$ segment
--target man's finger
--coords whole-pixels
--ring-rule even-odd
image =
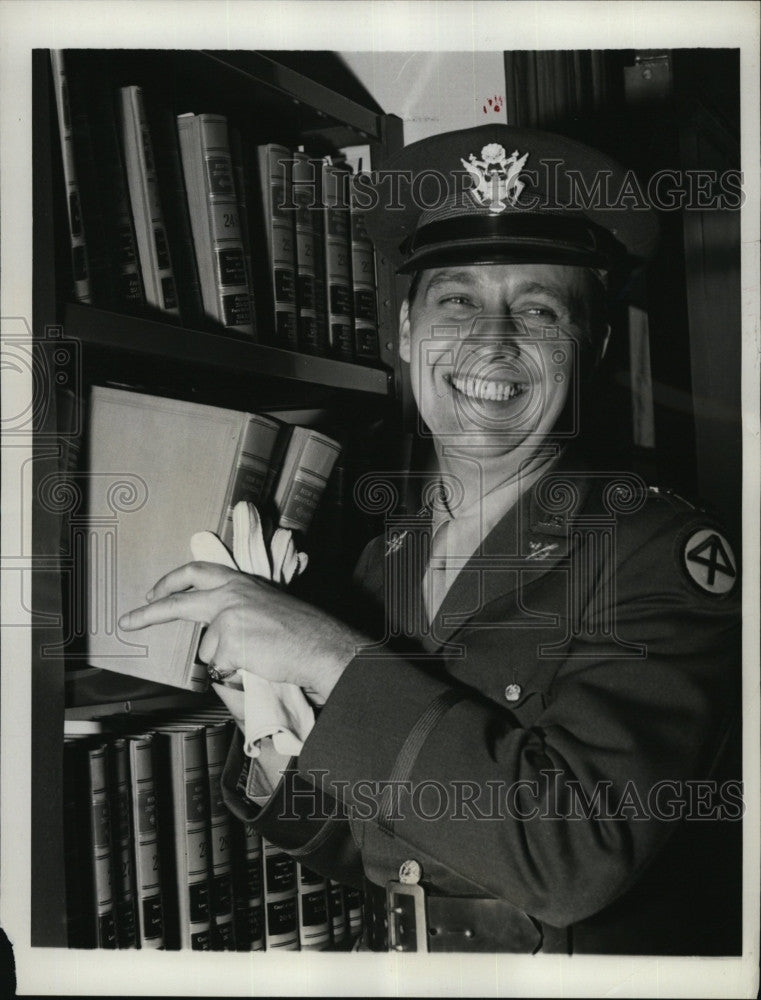
[[[118,622],[120,628],[127,631],[144,628],[150,625],[180,620],[209,624],[221,609],[223,598],[218,590],[194,590],[181,593],[175,593],[133,610],[123,615]]]
[[[173,570],[157,581],[145,597],[151,603],[167,596],[193,588],[200,590],[207,590],[216,588],[221,586],[235,576],[237,571],[225,566],[216,563],[204,562],[192,562]]]

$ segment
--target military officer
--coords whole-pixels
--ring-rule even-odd
[[[622,472],[602,474],[580,462],[582,398],[589,393],[609,336],[604,307],[609,286],[655,250],[656,226],[651,210],[629,202],[627,172],[597,151],[547,133],[491,125],[427,138],[402,150],[365,192],[368,224],[377,246],[413,278],[401,310],[399,348],[436,461],[422,514],[369,544],[357,568],[356,587],[369,614],[342,622],[253,577],[208,564],[188,564],[156,583],[149,604],[125,617],[125,629],[181,618],[208,623],[203,655],[219,670],[243,669],[302,686],[319,713],[300,754],[286,763],[268,747],[253,765],[235,745],[224,778],[230,807],[311,867],[336,879],[365,885],[370,947],[407,950],[723,954],[738,952],[740,785],[736,761],[739,703],[737,561],[729,541],[709,515]]]

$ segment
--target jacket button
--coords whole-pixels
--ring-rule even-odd
[[[420,864],[414,858],[403,862],[399,870],[399,881],[403,884],[418,884],[422,875],[422,869]]]
[[[508,702],[515,702],[521,697],[522,689],[520,685],[515,683],[513,683],[506,686],[504,694],[505,698]]]

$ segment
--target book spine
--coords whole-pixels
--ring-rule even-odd
[[[330,356],[352,363],[356,357],[353,328],[354,320],[354,306],[351,267],[351,222],[349,205],[346,199],[344,184],[349,175],[326,162],[322,168],[322,199],[325,207],[322,216],[324,231],[325,263],[325,275],[327,290],[327,325]]]
[[[233,860],[231,817],[224,803],[221,788],[221,778],[230,740],[232,722],[210,723],[205,728],[207,769],[209,793],[209,812],[211,853],[210,905],[212,920],[212,950],[235,950],[235,934],[233,904]]]
[[[233,534],[233,507],[241,500],[246,500],[256,505],[261,511],[274,470],[273,462],[279,431],[279,426],[276,421],[254,414],[248,418],[241,437],[236,466],[232,475],[227,499],[224,521],[219,533],[222,541],[228,548],[232,550]]]
[[[296,285],[295,228],[292,210],[281,206],[286,205],[287,187],[290,182],[287,165],[290,161],[290,152],[284,147],[272,144],[258,147],[259,168],[264,206],[264,222],[269,259],[274,311],[274,322],[273,339],[274,346],[292,350],[298,350]]]
[[[349,937],[356,938],[363,932],[363,894],[361,890],[351,887],[343,886],[344,900],[344,905],[348,927]]]
[[[161,869],[159,849],[158,811],[153,759],[153,735],[147,734],[128,739],[130,814],[134,847],[137,912],[138,946],[142,948],[159,949],[164,947],[164,923],[161,886]]]
[[[307,531],[324,492],[329,476],[340,453],[340,447],[338,443],[315,431],[297,427],[293,430],[274,500],[280,527],[303,532]]]
[[[144,108],[142,90],[135,85],[119,89],[120,122],[130,202],[138,249],[138,253],[147,303],[176,319],[180,316],[174,274],[158,187],[152,140]]]
[[[112,840],[107,767],[107,745],[103,743],[92,744],[75,740],[64,743],[64,767],[68,820],[66,831],[75,842],[67,853],[78,860],[75,871],[67,873],[67,888],[75,893],[77,912],[70,942],[73,947],[112,949],[118,947],[112,885]]]
[[[379,361],[379,349],[377,307],[377,289],[374,248],[366,228],[363,213],[353,208],[351,214],[352,274],[354,298],[354,318],[355,348],[357,361],[364,364],[373,365]]]
[[[243,141],[239,127],[229,126],[230,148],[237,201],[240,208],[240,223],[246,273],[246,278],[250,293],[250,309],[252,328],[252,339],[256,342],[258,338],[257,333],[254,274],[251,235],[249,222],[250,180],[246,173]]]
[[[299,950],[298,896],[296,878],[296,863],[294,859],[264,838],[263,840],[264,901],[265,907],[265,934],[266,950]]]
[[[152,142],[160,202],[162,206],[167,238],[175,279],[181,321],[186,328],[202,329],[205,323],[203,306],[184,176],[181,161],[176,117],[164,94],[155,90],[145,94],[144,105]]]
[[[165,931],[167,949],[210,950],[211,930],[209,899],[208,785],[205,757],[205,740],[203,728],[199,727],[192,730],[172,732],[157,731],[157,737],[163,752],[161,758],[164,795],[169,804],[166,814],[168,826],[173,835],[165,840],[162,866],[173,882],[165,887]],[[159,823],[164,826],[164,816],[160,815]]]
[[[134,848],[130,818],[129,793],[129,762],[128,747],[125,739],[116,739],[109,745],[108,758],[110,797],[112,824],[112,886],[114,890],[118,948],[136,948],[135,894]]]
[[[331,928],[331,940],[334,945],[342,944],[346,940],[348,932],[344,902],[343,886],[334,880],[328,880],[328,911]]]
[[[73,289],[76,300],[85,303],[91,303],[91,292],[88,253],[82,216],[80,191],[76,171],[73,137],[64,54],[62,50],[51,50],[51,64],[61,147],[64,182],[66,193],[67,216],[71,254]]]
[[[314,163],[306,153],[296,152],[293,156],[292,187],[295,220],[298,332],[298,349],[306,354],[327,355],[327,341],[324,312],[320,310],[320,295],[318,289],[318,279],[322,283],[322,274],[317,269],[317,262],[321,256],[314,227],[314,206],[318,200]]]
[[[177,122],[180,139],[180,147],[205,315],[225,328],[253,337],[254,331],[251,310],[251,289],[248,284],[240,222],[240,208],[237,201],[226,119],[220,115],[179,115]]]
[[[235,849],[235,876],[234,887],[236,938],[236,949],[240,951],[262,951],[265,947],[265,932],[262,858],[262,839],[251,823],[243,823],[233,820],[233,829]]]
[[[301,950],[324,950],[331,942],[331,923],[328,912],[327,880],[307,867],[297,863],[297,873],[299,912],[299,938]]]

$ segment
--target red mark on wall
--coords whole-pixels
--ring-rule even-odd
[[[504,97],[496,95],[489,97],[483,107],[483,112],[487,115],[491,113],[500,113],[504,104]]]

